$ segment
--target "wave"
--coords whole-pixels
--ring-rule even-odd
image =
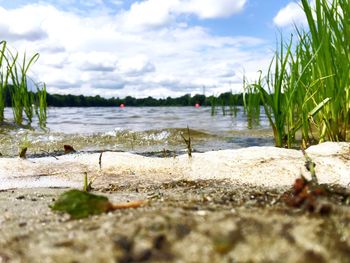
[[[188,132],[187,128],[177,128],[155,129],[137,131],[126,129],[117,127],[107,132],[88,134],[69,134],[61,132],[56,132],[20,129],[5,134],[0,134],[0,153],[4,156],[17,156],[22,147],[28,147],[27,156],[41,156],[46,153],[63,154],[63,145],[67,144],[72,146],[78,151],[125,151],[144,154],[150,153],[151,156],[162,156],[164,152],[169,151],[171,155],[186,152],[186,145],[182,136],[188,139]],[[273,145],[273,137],[268,131],[264,129],[251,132],[241,132],[243,131],[213,134],[207,131],[190,129],[190,134],[194,151],[202,152],[206,151],[226,149],[232,149],[253,146],[260,146]]]

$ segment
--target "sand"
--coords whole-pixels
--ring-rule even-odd
[[[58,156],[58,160],[52,157],[22,159],[16,158],[0,158],[0,246],[0,262],[43,262],[47,263],[98,262],[249,262],[347,262],[350,257],[350,198],[336,194],[324,197],[319,203],[331,209],[328,213],[311,213],[302,208],[287,207],[282,198],[300,173],[309,178],[309,173],[304,167],[305,159],[301,151],[264,147],[252,147],[243,149],[196,153],[190,158],[186,155],[168,158],[153,158],[127,153],[106,152],[102,154],[101,169],[99,163],[99,154],[73,154]],[[54,212],[49,208],[61,193],[72,187],[81,188],[85,171],[90,178],[96,177],[93,193],[106,196],[114,203],[136,200],[148,200],[142,208],[121,210],[77,220],[71,220],[68,215]],[[316,172],[319,182],[331,185],[335,184],[348,187],[350,180],[350,143],[324,143],[310,148],[306,151],[316,164]]]
[[[185,155],[175,157],[163,158],[148,157],[124,152],[103,152],[101,159],[101,170],[99,163],[100,153],[87,154],[89,153],[63,155],[56,158],[50,157],[24,159],[16,158],[0,158],[0,189],[31,187],[75,187],[81,183],[85,172],[90,177],[96,178],[96,184],[102,184],[110,183],[114,177],[130,176],[140,179],[157,181],[186,179],[191,180],[205,179],[226,180],[236,184],[248,184],[271,187],[291,185],[295,179],[302,173],[306,176],[309,174],[304,167],[305,159],[301,151],[271,147],[251,147],[234,150],[226,150],[201,153],[194,153],[192,159]],[[350,143],[332,143],[328,142],[307,148],[307,153],[316,164],[316,173],[320,183],[337,184],[344,186],[348,186],[350,182]]]

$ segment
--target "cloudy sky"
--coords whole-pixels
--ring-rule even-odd
[[[293,22],[303,22],[303,16],[297,2],[290,0],[104,0],[0,0],[0,39],[7,40],[10,46],[20,52],[25,52],[29,55],[39,51],[41,57],[32,68],[30,76],[37,81],[45,82],[50,93],[95,95],[99,94],[104,97],[123,97],[130,95],[137,97],[155,97],[180,96],[186,93],[202,93],[205,85],[206,95],[217,94],[226,91],[241,91],[243,74],[252,82],[260,69],[264,70],[268,64],[280,32],[287,35]]]

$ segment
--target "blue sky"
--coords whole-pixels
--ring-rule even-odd
[[[40,58],[30,73],[33,79],[47,83],[48,91],[54,93],[62,93],[124,97],[128,95],[139,97],[152,96],[156,97],[179,96],[188,93],[200,93],[205,85],[207,93],[214,94],[231,90],[238,92],[242,90],[243,73],[252,81],[256,78],[258,70],[265,70],[268,63],[271,58],[276,38],[281,31],[288,36],[292,24],[304,21],[302,12],[296,1],[290,0],[158,0],[55,0],[40,1],[28,0],[0,0],[0,38],[6,40],[13,49],[30,54],[40,52]]]

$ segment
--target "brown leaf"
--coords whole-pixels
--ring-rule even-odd
[[[294,189],[294,193],[297,194],[301,192],[304,188],[306,186],[307,182],[304,177],[300,177],[302,178],[297,178],[294,183],[293,187]]]
[[[64,153],[67,154],[72,153],[77,151],[70,145],[64,145]]]

